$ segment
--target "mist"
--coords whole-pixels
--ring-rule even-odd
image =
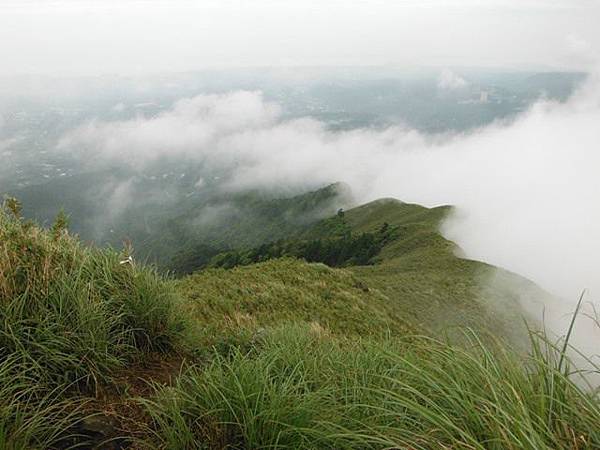
[[[588,289],[590,299],[600,291],[600,230],[596,225],[600,219],[600,180],[597,170],[600,165],[600,86],[597,75],[593,75],[564,103],[541,100],[516,118],[492,124],[471,132],[428,135],[401,125],[381,129],[371,128],[332,132],[323,123],[311,118],[284,120],[279,105],[265,100],[260,92],[235,92],[219,95],[202,95],[178,101],[168,110],[154,117],[112,122],[91,122],[66,134],[58,143],[57,151],[82,152],[91,165],[106,162],[117,163],[138,170],[163,158],[187,158],[202,162],[210,167],[228,169],[230,175],[222,181],[221,189],[231,191],[285,187],[303,190],[339,180],[350,185],[358,201],[363,202],[382,197],[392,197],[429,206],[452,204],[457,210],[443,226],[444,235],[459,244],[469,258],[481,260],[524,275],[550,291],[565,298],[576,299],[583,288]],[[444,79],[453,78],[446,72]]]

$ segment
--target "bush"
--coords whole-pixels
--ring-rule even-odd
[[[374,259],[386,244],[397,237],[397,230],[391,228],[385,222],[377,233],[363,233],[354,235],[349,231],[340,237],[322,238],[311,240],[281,240],[264,244],[255,248],[230,251],[216,255],[210,261],[209,265],[213,267],[232,268],[236,266],[254,264],[276,258],[291,257],[303,259],[309,262],[320,262],[332,267],[342,267],[360,265],[369,265],[375,263]]]

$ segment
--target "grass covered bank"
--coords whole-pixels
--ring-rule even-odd
[[[2,391],[0,402],[0,448],[45,448],[69,433],[69,426],[78,421],[77,406],[85,395],[92,395],[103,385],[110,383],[115,370],[142,359],[149,352],[170,352],[176,350],[183,330],[183,323],[176,313],[176,295],[154,270],[136,264],[124,253],[84,246],[66,231],[66,216],[60,215],[50,230],[46,230],[20,218],[20,203],[8,198],[0,212],[0,384]]]

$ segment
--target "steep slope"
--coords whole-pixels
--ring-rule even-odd
[[[271,195],[262,194],[257,192],[247,192],[236,194],[220,194],[189,207],[184,212],[169,218],[165,218],[159,227],[161,232],[152,234],[143,244],[145,252],[159,256],[163,266],[177,273],[189,273],[203,266],[216,254],[232,248],[243,249],[295,235],[305,230],[322,219],[332,214],[339,208],[352,203],[350,190],[343,184],[337,183],[316,190],[289,197],[275,198]]]
[[[347,212],[344,218],[354,232],[371,232],[386,223],[397,228],[397,238],[384,246],[372,265],[352,267],[351,271],[360,279],[390,298],[398,309],[404,312],[405,319],[421,329],[451,329],[455,326],[463,328],[467,326],[490,331],[495,335],[520,336],[524,335],[522,302],[538,299],[548,295],[532,283],[519,276],[481,262],[459,257],[460,249],[441,235],[439,229],[441,222],[452,208],[445,206],[430,209],[417,205],[403,203],[392,199],[384,199],[367,204]]]

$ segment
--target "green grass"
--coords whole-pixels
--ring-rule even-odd
[[[65,230],[65,217],[61,215],[52,229],[44,230],[20,218],[18,203],[8,201],[0,211],[0,365],[7,398],[14,399],[4,407],[0,419],[0,436],[13,433],[20,423],[29,424],[26,436],[50,442],[49,437],[36,431],[38,416],[41,424],[53,413],[53,406],[44,409],[51,397],[59,405],[63,394],[69,394],[72,404],[76,405],[78,396],[95,393],[99,387],[110,382],[113,372],[129,363],[143,359],[147,352],[172,352],[179,344],[184,324],[177,314],[177,296],[155,271],[127,260],[127,255],[115,251],[84,247]],[[6,375],[15,366],[22,377]],[[38,408],[32,419],[26,418]]]
[[[209,269],[177,281],[176,288],[186,300],[186,307],[193,321],[199,324],[200,340],[206,348],[216,345],[225,349],[229,346],[248,341],[262,328],[285,322],[298,322],[309,323],[334,334],[351,336],[366,335],[404,334],[411,330],[411,326],[389,307],[389,299],[368,287],[347,270],[333,269],[321,264],[310,264],[296,259],[278,259],[250,266],[238,267],[230,270],[220,269]]]
[[[531,334],[528,354],[513,345],[524,333],[515,331],[521,319],[517,306],[522,287],[538,293],[537,287],[516,275],[455,256],[456,246],[439,235],[438,227],[448,208],[426,208],[385,199],[348,211],[343,215],[321,221],[301,235],[301,239],[319,239],[346,233],[370,233],[386,224],[394,229],[394,239],[385,242],[373,265],[336,268],[284,257],[233,269],[208,269],[174,281],[129,258],[132,249],[121,251],[84,246],[66,231],[66,218],[62,216],[47,230],[22,220],[17,202],[8,201],[0,211],[0,449],[64,448],[68,444],[88,448],[101,442],[84,427],[91,414],[103,424],[104,414],[131,415],[122,434],[139,449],[432,449],[600,449],[600,399],[569,359],[568,340],[554,345],[543,335]],[[491,275],[500,278],[500,287],[487,283]],[[511,313],[499,312],[498,301]]]
[[[353,233],[374,232],[385,223],[395,228],[395,239],[387,243],[375,258],[376,264],[348,268],[356,277],[371,288],[386,296],[402,317],[423,332],[438,335],[445,333],[460,335],[460,329],[467,327],[514,341],[527,340],[527,331],[523,321],[523,302],[547,298],[548,294],[524,278],[481,262],[461,258],[459,248],[452,242],[444,238],[439,231],[442,221],[452,211],[451,207],[445,206],[429,208],[392,199],[381,199],[345,212],[344,221]],[[535,322],[541,318],[528,317],[528,321]]]
[[[232,315],[243,316],[263,327],[283,320],[317,321],[323,326],[346,333],[374,334],[390,329],[405,332],[409,329],[433,335],[452,334],[460,338],[460,329],[466,327],[514,340],[527,341],[527,331],[522,315],[523,292],[533,299],[548,295],[532,283],[518,276],[477,261],[463,259],[457,256],[458,247],[439,233],[440,222],[450,211],[449,207],[428,208],[391,199],[384,199],[347,211],[342,215],[322,220],[306,231],[289,240],[290,248],[294,247],[294,242],[311,242],[316,239],[336,239],[351,232],[355,237],[367,232],[379,235],[383,226],[393,231],[379,252],[372,259],[375,263],[362,266],[349,266],[342,270],[327,270],[320,265],[312,265],[283,258],[227,271],[204,270],[180,281],[178,287],[182,295],[196,305],[200,320],[223,327],[222,316],[238,325]],[[331,294],[335,301],[322,301]],[[350,304],[353,310],[347,311]]]
[[[141,351],[169,351],[181,325],[175,315],[175,295],[152,269],[125,262],[126,256],[115,251],[85,247],[63,230],[45,231],[2,211],[0,219],[0,346],[5,354],[15,356],[49,382],[79,382],[92,386],[109,371],[136,357]]]
[[[237,352],[230,358],[217,357],[208,367],[194,367],[179,378],[175,386],[159,389],[156,400],[144,402],[155,422],[154,445],[171,449],[217,448],[290,449],[370,449],[393,448],[416,449],[475,449],[479,450],[597,448],[600,444],[600,405],[598,397],[579,388],[559,367],[560,351],[534,336],[536,350],[526,359],[497,344],[483,344],[474,334],[466,333],[470,344],[467,348],[420,336],[388,340],[355,340],[335,339],[307,326],[287,326],[267,332],[250,352]]]
[[[457,257],[458,248],[439,234],[439,223],[451,209],[444,207],[430,209],[387,199],[359,207],[320,222],[299,237],[307,240],[378,231],[385,223],[394,228],[395,238],[384,246],[373,265],[338,269],[286,258],[226,270],[209,269],[177,281],[176,288],[187,301],[188,312],[203,330],[198,340],[204,349],[213,347],[212,357],[184,373],[171,388],[157,388],[157,398],[143,402],[153,418],[154,432],[149,444],[164,448],[285,448],[519,449],[598,448],[600,444],[600,405],[598,395],[570,372],[576,370],[566,362],[566,347],[553,345],[544,335],[528,334],[519,304],[523,291],[533,298],[548,295],[527,280],[482,263]]]
[[[69,429],[81,419],[84,403],[77,399],[59,400],[64,394],[61,388],[48,389],[39,384],[39,380],[28,369],[11,358],[5,358],[0,363],[0,449],[17,450],[44,449],[47,445],[62,439]]]

